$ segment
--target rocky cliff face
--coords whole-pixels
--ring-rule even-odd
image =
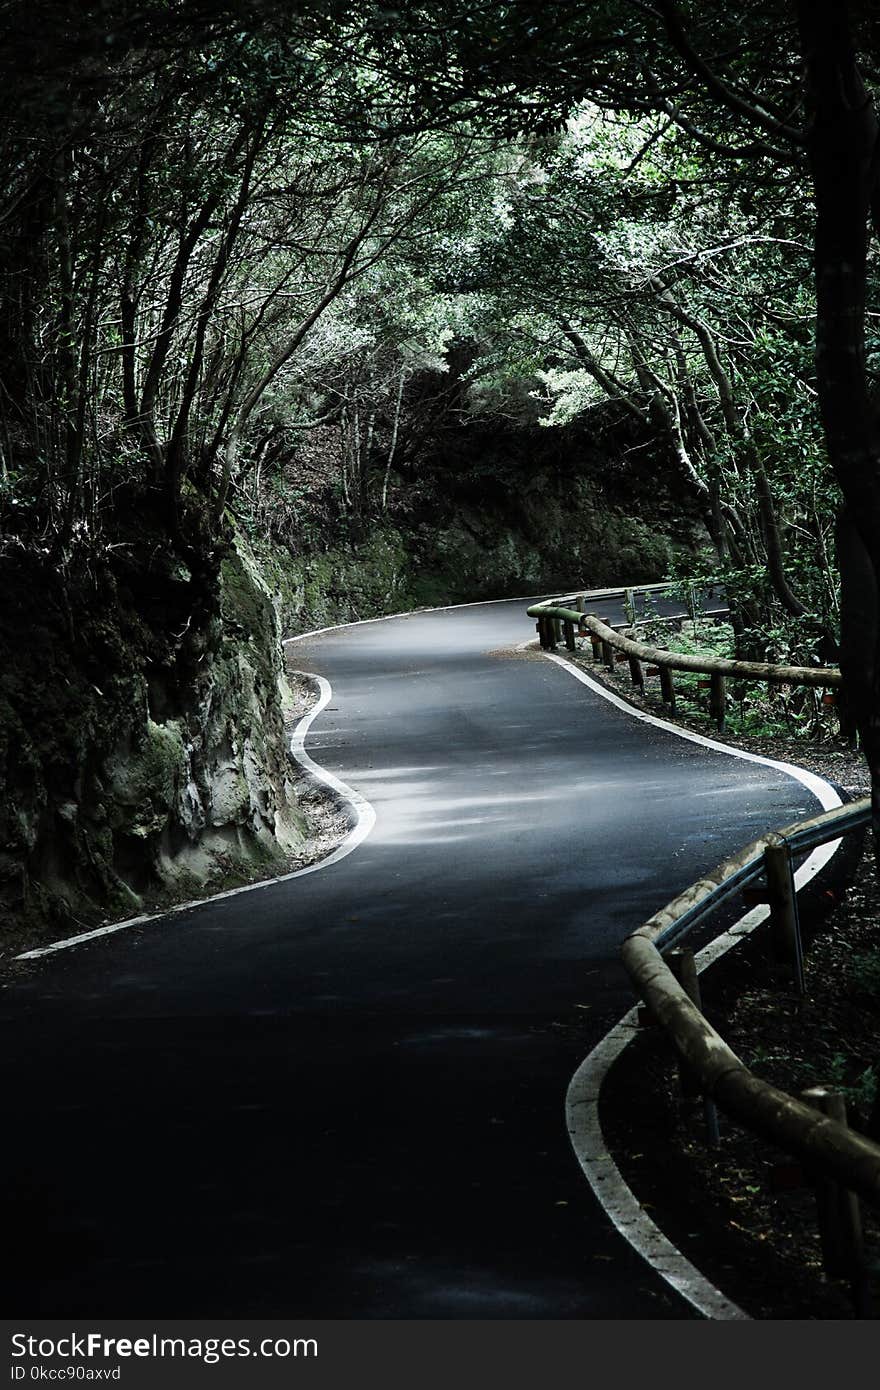
[[[280,872],[304,842],[304,820],[297,808],[283,730],[283,681],[277,608],[244,541],[238,540],[220,564],[214,601],[205,602],[205,584],[176,562],[153,555],[147,565],[110,566],[50,581],[37,563],[4,563],[6,601],[0,621],[4,657],[0,681],[0,917],[9,940],[74,929],[105,917],[131,914],[163,901],[250,876],[258,867]]]
[[[0,563],[0,927],[8,943],[67,934],[101,920],[124,917],[303,862],[308,829],[302,810],[311,801],[286,755],[281,634],[426,605],[662,577],[675,551],[691,549],[701,536],[687,498],[658,492],[643,453],[615,459],[582,434],[519,429],[500,433],[497,426],[467,429],[412,477],[399,477],[390,512],[343,525],[330,504],[312,503],[311,534],[304,520],[259,544],[258,561],[242,536],[200,564],[179,558],[141,496],[120,504],[118,528],[99,557],[92,552],[59,574],[38,550],[7,550]]]

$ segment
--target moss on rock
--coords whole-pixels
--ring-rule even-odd
[[[198,890],[275,862],[284,868],[289,853],[303,844],[305,820],[297,808],[284,736],[279,615],[275,601],[245,541],[237,540],[215,571],[196,575],[173,556],[145,543],[140,559],[128,548],[124,568],[93,568],[68,574],[64,589],[33,556],[15,566],[6,558],[1,575],[8,601],[0,618],[0,639],[10,656],[0,669],[0,924],[8,940],[67,932],[72,921],[91,923],[191,887]]]

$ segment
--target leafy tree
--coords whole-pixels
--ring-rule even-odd
[[[543,383],[555,414],[603,397],[665,442],[668,459],[699,499],[722,566],[749,581],[766,570],[774,604],[796,625],[809,613],[826,630],[834,619],[835,587],[827,534],[833,492],[822,472],[809,402],[816,391],[832,466],[844,498],[844,662],[874,777],[880,784],[880,665],[876,634],[878,467],[871,380],[873,345],[866,326],[868,224],[877,220],[876,119],[870,95],[880,24],[870,7],[824,0],[749,0],[734,11],[696,0],[608,0],[588,4],[445,0],[393,9],[367,0],[235,3],[167,0],[36,0],[8,5],[2,22],[8,77],[4,90],[0,376],[3,520],[10,543],[45,544],[56,558],[97,543],[123,486],[148,497],[174,545],[210,579],[230,502],[287,411],[305,407],[300,424],[334,411],[345,436],[343,490],[356,517],[384,498],[408,430],[409,309],[374,327],[356,297],[382,273],[411,274],[421,246],[448,244],[445,269],[428,258],[420,274],[435,309],[464,306],[490,346],[472,372],[471,404],[489,402],[490,359],[504,343],[513,399],[529,379]],[[309,341],[336,308],[353,333],[319,391],[308,381]],[[808,181],[815,191],[819,348],[814,372],[808,363],[806,246],[814,243]],[[491,193],[462,193],[497,149]]]

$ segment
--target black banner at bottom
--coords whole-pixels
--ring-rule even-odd
[[[754,1379],[756,1363],[766,1378],[798,1376],[801,1385],[827,1379],[845,1364],[852,1373],[870,1369],[876,1350],[876,1323],[772,1323],[505,1321],[289,1321],[280,1320],[180,1321],[50,1320],[3,1322],[0,1386],[118,1386],[125,1390],[159,1387],[223,1390],[229,1387],[341,1390],[361,1386],[443,1388],[554,1386],[573,1381],[579,1386],[652,1386],[673,1377],[677,1385],[723,1386]]]

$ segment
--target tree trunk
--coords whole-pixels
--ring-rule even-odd
[[[390,474],[397,447],[403,395],[406,376],[406,368],[402,365],[400,371],[396,396],[391,438],[385,465],[381,498],[381,510],[383,514],[387,511]]]
[[[758,507],[767,559],[768,572],[775,594],[788,614],[794,617],[805,616],[807,609],[793,591],[786,575],[779,527],[769,482],[763,463],[756,454],[754,469]]]
[[[880,570],[880,432],[869,394],[865,370],[865,296],[870,207],[877,183],[878,120],[857,67],[849,4],[844,0],[799,0],[798,11],[813,113],[809,149],[816,203],[815,264],[817,299],[816,346],[817,389],[829,456],[844,496],[847,514],[839,529],[842,588],[842,668],[847,699],[858,726],[871,775],[876,843],[880,819],[880,657],[878,650],[877,599]]]

